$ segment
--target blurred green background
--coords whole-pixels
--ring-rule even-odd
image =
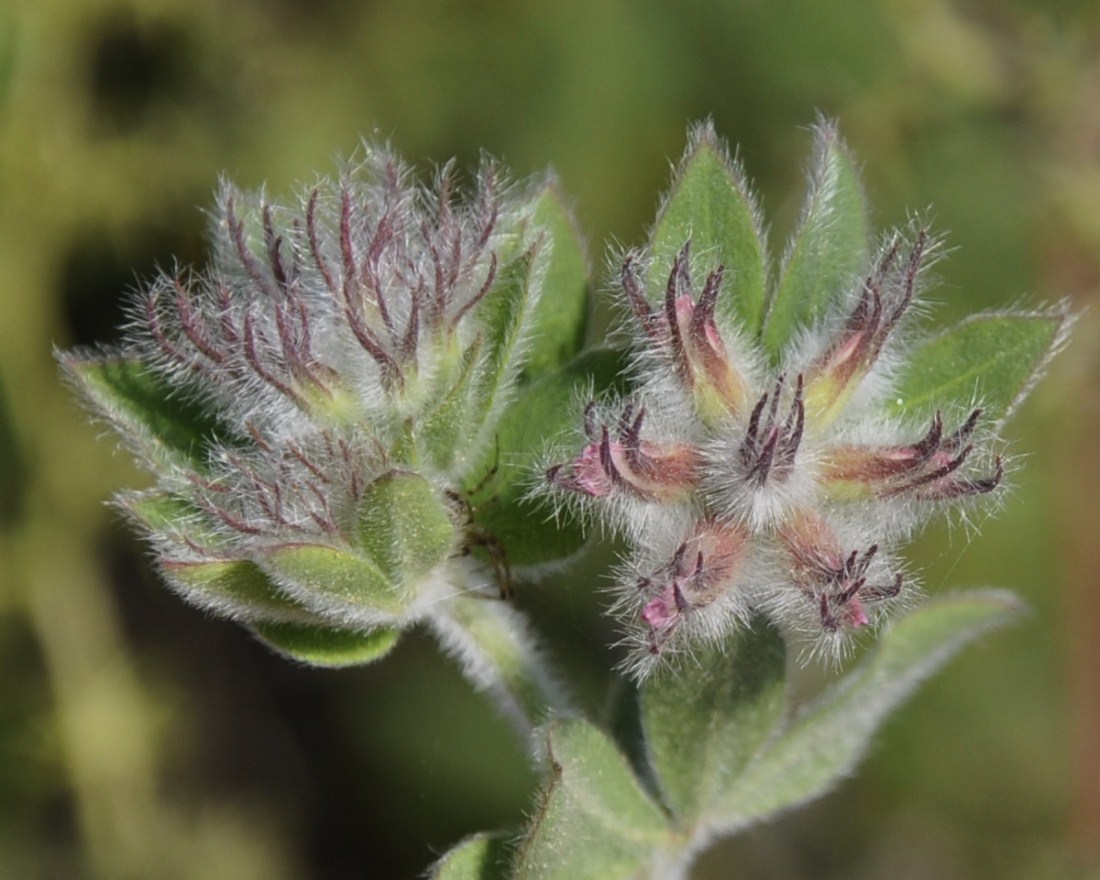
[[[937,321],[1008,303],[1069,297],[1080,310],[1096,298],[1100,276],[1100,7],[1089,2],[901,0],[557,0],[553,3],[300,0],[12,0],[0,5],[0,878],[261,878],[276,880],[413,877],[452,842],[474,830],[520,823],[534,784],[510,732],[424,640],[410,639],[379,667],[337,673],[303,670],[272,656],[233,625],[206,619],[159,586],[139,545],[103,500],[145,480],[82,415],[60,383],[50,349],[117,339],[126,291],[159,266],[204,261],[204,213],[219,174],[281,194],[354,150],[362,134],[384,138],[426,166],[455,154],[468,167],[484,148],[524,176],[552,164],[575,200],[599,279],[605,278],[605,242],[640,243],[689,122],[708,116],[738,150],[763,196],[776,251],[797,208],[814,113],[835,116],[863,164],[877,226],[895,224],[927,206],[956,252],[939,269]],[[697,877],[1038,880],[1100,875],[1100,321],[1094,309],[1082,317],[1070,347],[1009,429],[1022,462],[1003,513],[969,529],[933,529],[912,551],[930,592],[991,583],[1023,594],[1033,611],[1022,623],[969,651],[892,720],[859,777],[812,807],[715,849],[701,861]],[[561,662],[580,670],[604,661],[607,633],[591,621],[599,583],[584,569],[520,598],[554,635]]]

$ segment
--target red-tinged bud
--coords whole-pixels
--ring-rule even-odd
[[[626,406],[613,432],[607,425],[596,425],[593,407],[591,403],[585,410],[585,431],[589,441],[577,458],[569,464],[552,466],[546,473],[547,481],[555,486],[593,497],[603,497],[620,490],[649,501],[664,501],[681,499],[694,490],[698,475],[699,457],[694,447],[684,443],[658,443],[642,440],[641,431],[645,416],[644,407],[635,411],[631,404]]]
[[[845,552],[834,533],[825,521],[811,511],[804,511],[785,522],[779,533],[780,542],[789,560],[791,581],[813,605],[819,615],[822,629],[830,633],[843,629],[856,629],[870,624],[867,605],[895,597],[900,593],[903,581],[901,574],[895,575],[892,582],[884,584],[871,583],[869,571],[879,549],[876,543],[863,552],[856,550]]]
[[[714,522],[702,522],[688,539],[680,544],[669,562],[651,575],[638,581],[638,589],[650,597],[643,607],[641,617],[650,629],[650,652],[659,653],[663,645],[689,613],[710,605],[735,585],[739,569],[748,549],[749,535],[743,528],[722,526]]]
[[[844,445],[832,447],[825,456],[822,469],[823,483],[830,493],[842,497],[887,497],[910,495],[935,500],[949,499],[990,492],[998,486],[1003,476],[1003,465],[999,457],[995,461],[994,473],[983,477],[970,477],[960,472],[975,448],[970,442],[982,410],[975,409],[963,425],[951,434],[944,435],[942,415],[937,411],[925,436],[914,444],[903,446]]]
[[[720,266],[707,276],[700,297],[696,299],[689,266],[690,240],[681,249],[675,260],[666,286],[663,311],[658,314],[645,297],[643,285],[636,272],[635,260],[629,256],[623,266],[621,281],[630,304],[650,340],[666,353],[682,383],[693,392],[698,410],[705,421],[714,421],[729,413],[739,413],[746,405],[749,393],[745,379],[731,361],[724,341],[714,319],[717,296],[721,288],[725,270]]]
[[[831,422],[841,412],[860,382],[873,367],[890,335],[900,322],[913,300],[917,279],[928,248],[928,234],[922,229],[905,259],[900,258],[901,242],[896,238],[863,283],[859,300],[837,336],[806,372],[806,408],[817,424]]]
[[[793,469],[797,452],[801,442],[804,427],[805,411],[803,397],[803,376],[798,376],[792,400],[784,417],[779,416],[779,403],[785,386],[785,377],[781,375],[777,380],[773,391],[762,395],[753,409],[738,455],[746,483],[755,488],[762,487],[771,476],[785,478]]]

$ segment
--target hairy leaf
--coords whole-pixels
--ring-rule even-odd
[[[196,606],[240,620],[311,621],[317,618],[279,589],[259,567],[250,561],[241,559],[180,561],[171,559],[162,561],[160,568],[168,583],[187,600]]]
[[[314,666],[329,668],[340,668],[373,662],[387,655],[397,644],[400,634],[397,629],[381,628],[368,631],[347,630],[323,625],[312,625],[289,622],[258,622],[250,625],[255,634],[265,643],[277,651],[301,662]]]
[[[819,320],[845,294],[865,264],[869,231],[862,189],[856,164],[832,122],[822,121],[814,129],[814,154],[810,171],[810,186],[795,233],[788,245],[774,295],[769,304],[764,334],[765,345],[775,361],[797,329]]]
[[[985,632],[1011,620],[1020,611],[1017,599],[1006,593],[985,590],[935,599],[898,621],[885,633],[867,658],[812,707],[800,715],[727,787],[706,823],[711,833],[727,834],[822,795],[853,770],[866,751],[872,736],[887,716],[961,648]]]
[[[530,338],[524,360],[523,375],[528,379],[538,378],[568,362],[581,350],[584,340],[588,314],[588,266],[582,238],[556,184],[550,182],[542,188],[535,203],[532,220],[539,237],[535,268],[541,275],[541,291],[531,318]]]
[[[653,853],[668,844],[669,836],[664,815],[639,785],[622,755],[602,732],[581,719],[552,722],[547,737],[548,757],[552,764],[552,774],[538,804],[529,831],[517,852],[514,876],[517,880],[612,880],[639,877],[653,858]]]
[[[498,409],[518,374],[525,337],[530,331],[530,320],[535,305],[534,250],[529,250],[501,268],[495,282],[476,309],[484,332],[481,356],[476,366],[471,391],[471,411],[467,432],[471,440],[476,434],[477,428]]]
[[[977,404],[982,407],[985,420],[995,423],[1005,419],[1030,389],[1038,374],[1064,341],[1071,320],[1065,311],[978,314],[966,319],[924,342],[910,355],[901,371],[896,388],[895,409],[904,412],[920,412],[934,408],[964,411]]]
[[[650,298],[661,299],[676,257],[687,240],[692,242],[692,253],[700,273],[707,273],[720,266],[725,267],[725,285],[717,305],[718,312],[755,334],[760,332],[763,319],[766,285],[766,250],[758,206],[739,163],[729,158],[710,125],[694,130],[687,151],[674,176],[671,190],[659,213],[652,237],[652,259],[647,287]]]
[[[119,355],[101,356],[72,353],[61,356],[62,366],[77,390],[95,413],[109,421],[118,431],[128,446],[153,468],[184,468],[200,471],[205,469],[208,450],[216,442],[225,442],[231,435],[229,429],[197,398],[171,386],[159,375],[138,360]]]
[[[173,540],[182,547],[200,548],[211,552],[227,550],[225,540],[205,513],[190,501],[176,494],[163,491],[152,491],[123,493],[117,499],[117,503],[143,528],[153,537]]]
[[[453,513],[447,501],[421,476],[406,472],[393,472],[377,479],[366,489],[359,503],[359,544],[377,567],[398,590],[405,588],[445,560],[455,549],[457,537]]]
[[[498,425],[494,443],[479,467],[470,472],[466,489],[471,517],[482,535],[498,544],[510,566],[521,567],[562,559],[576,552],[585,540],[580,524],[563,513],[557,515],[545,499],[531,496],[532,481],[538,478],[537,469],[554,440],[575,431],[579,418],[578,393],[582,388],[599,395],[623,389],[626,356],[612,349],[596,349],[585,353],[565,367],[526,387],[504,412]]]
[[[701,647],[690,662],[675,669],[662,670],[644,684],[641,691],[643,721],[649,757],[666,800],[678,818],[689,823],[705,815],[735,782],[777,723],[785,703],[785,646],[779,634],[760,617],[751,628],[737,631],[724,642]]]
[[[505,880],[507,875],[505,866],[508,848],[508,840],[504,835],[483,833],[471,836],[450,850],[433,866],[429,875],[430,880]]]
[[[465,350],[452,352],[451,369],[442,369],[436,379],[438,387],[429,393],[430,406],[422,413],[419,424],[415,425],[415,433],[403,447],[394,450],[395,455],[403,457],[422,455],[438,469],[445,470],[450,468],[468,436],[474,429],[469,423],[469,413],[474,386],[475,370],[479,362],[482,344],[480,340],[476,340]],[[413,452],[414,445],[418,452]]]
[[[344,619],[350,617],[371,623],[383,623],[405,611],[411,599],[409,593],[401,589],[372,561],[349,551],[315,544],[285,544],[270,549],[261,556],[262,569],[288,594],[309,609],[327,618]]]

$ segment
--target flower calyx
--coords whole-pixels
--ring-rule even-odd
[[[691,390],[700,416],[709,422],[728,414],[740,412],[746,406],[748,390],[744,376],[731,360],[726,343],[715,322],[715,306],[723,283],[725,268],[719,265],[709,273],[697,298],[692,279],[690,262],[691,240],[683,245],[672,264],[660,310],[647,300],[638,254],[627,255],[620,274],[620,282],[628,303],[650,342],[675,372],[684,387]]]
[[[927,500],[940,501],[990,493],[1000,485],[1005,472],[1002,456],[994,456],[992,473],[978,477],[963,474],[963,468],[976,448],[972,438],[981,416],[981,408],[975,408],[959,429],[945,435],[942,414],[938,411],[934,414],[929,429],[921,439],[910,445],[838,445],[828,451],[822,463],[822,479],[828,490],[837,495],[887,498],[909,496]]]
[[[696,484],[699,458],[693,447],[685,443],[661,443],[642,440],[642,429],[647,410],[629,403],[625,405],[613,429],[606,424],[597,424],[595,403],[589,403],[584,410],[584,432],[588,441],[577,458],[567,465],[555,465],[546,470],[546,481],[553,486],[594,498],[601,498],[619,492],[647,501],[669,501],[683,498],[692,492]]]
[[[863,378],[873,369],[891,335],[905,316],[913,301],[919,276],[933,245],[926,230],[920,229],[907,253],[903,255],[903,239],[897,234],[883,252],[861,285],[858,299],[839,332],[806,371],[806,404],[816,423],[828,423],[838,417]]]

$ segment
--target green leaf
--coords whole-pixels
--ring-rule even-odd
[[[663,813],[641,788],[622,755],[601,731],[579,718],[551,723],[547,740],[548,756],[552,766],[551,775],[539,801],[529,831],[516,854],[515,880],[608,880],[637,877],[651,863],[655,852],[669,845],[671,838]]]
[[[709,124],[694,130],[687,150],[674,176],[671,190],[660,211],[652,235],[652,260],[647,286],[648,296],[661,301],[676,256],[689,238],[692,243],[692,253],[703,272],[709,272],[721,265],[725,267],[725,288],[717,303],[717,311],[755,335],[760,332],[763,320],[766,288],[766,250],[758,205],[739,164],[729,158]]]
[[[395,629],[350,630],[333,626],[275,584],[271,577],[253,561],[245,559],[213,558],[206,560],[161,560],[161,571],[170,585],[192,604],[244,622],[262,640],[281,653],[314,666],[337,667],[363,664],[381,658],[395,646],[400,633]],[[201,511],[184,498],[167,493],[156,491],[126,495],[120,500],[123,507],[139,524],[162,539],[176,539],[182,547],[200,547],[214,553],[225,545]],[[281,560],[286,570],[301,578],[302,568],[324,548],[299,547],[293,550],[283,547],[272,558]]]
[[[929,339],[913,351],[900,371],[893,405],[898,412],[965,411],[980,404],[985,420],[995,423],[1003,421],[1026,395],[1041,370],[1065,339],[1071,320],[1064,310],[1030,313],[986,313],[972,316]]]
[[[249,559],[233,558],[235,553],[201,510],[185,498],[170,493],[154,491],[123,494],[118,502],[140,527],[148,531],[158,546],[174,541],[185,558],[173,558],[170,550],[159,562],[162,574],[170,586],[190,603],[223,615],[255,625],[260,622],[301,626],[305,628],[324,627],[324,621],[281,589],[261,567]],[[198,552],[209,553],[209,558],[189,559]]]
[[[375,480],[365,491],[359,503],[359,532],[360,546],[394,587],[411,591],[419,579],[454,552],[458,537],[451,506],[423,477],[406,472],[392,472]]]
[[[617,677],[613,682],[606,712],[606,724],[607,732],[627,761],[641,784],[654,799],[660,802],[664,798],[648,750],[643,722],[639,684],[631,677]]]
[[[785,706],[785,645],[779,634],[762,618],[757,618],[752,627],[738,632],[725,642],[704,647],[680,668],[663,670],[641,686],[642,716],[650,761],[669,806],[677,817],[688,824],[705,815],[721,799],[772,732]]]
[[[530,319],[535,299],[533,270],[535,263],[535,249],[531,249],[502,267],[495,282],[477,308],[483,335],[482,356],[475,367],[471,401],[470,437],[475,436],[477,427],[491,416],[509,390],[509,385],[517,379],[522,343],[530,329]]]
[[[358,665],[381,658],[395,646],[399,632],[385,627],[369,631],[349,630],[332,626],[279,588],[268,574],[255,563],[245,559],[219,559],[184,561],[167,559],[160,565],[167,582],[193,604],[245,622],[254,633],[275,650],[310,665],[328,667]],[[164,492],[133,493],[121,499],[124,507],[139,523],[161,537],[178,538],[183,545],[215,550],[221,542],[199,509],[185,499]],[[308,560],[328,548],[298,546],[295,550],[284,547],[272,556],[299,577]]]
[[[167,559],[160,563],[162,573],[168,583],[188,601],[195,605],[235,619],[251,621],[256,620],[284,621],[293,620],[308,622],[317,618],[283,593],[259,567],[250,561],[241,559],[221,559],[186,561]]]
[[[384,623],[405,612],[413,600],[422,577],[454,552],[458,536],[450,507],[425,479],[415,474],[395,471],[380,477],[364,490],[359,503],[359,545],[355,550],[317,544],[287,543],[265,550],[258,560],[280,587],[306,607],[326,617],[346,615],[373,623]]]
[[[811,166],[809,190],[796,230],[787,248],[777,286],[769,304],[764,333],[765,346],[775,361],[798,329],[820,320],[849,289],[865,266],[869,232],[866,210],[857,166],[832,122],[822,121],[814,129],[814,155]]]
[[[505,835],[481,833],[470,837],[453,848],[432,866],[429,876],[430,880],[504,880],[507,876],[505,868],[508,851],[508,839]]]
[[[597,396],[624,390],[627,363],[624,353],[605,348],[587,352],[565,367],[529,385],[508,406],[497,425],[494,445],[466,477],[467,498],[474,525],[500,545],[510,566],[521,567],[562,559],[578,551],[586,539],[579,523],[564,513],[557,514],[546,498],[530,496],[539,465],[545,465],[545,454],[555,440],[574,435],[581,416],[578,402],[581,391],[591,391]]]
[[[415,428],[415,441],[420,451],[437,469],[445,471],[451,468],[455,457],[463,445],[462,441],[477,433],[476,425],[470,424],[469,412],[476,368],[479,362],[483,340],[477,339],[463,351],[454,356],[452,369],[442,369],[437,380],[445,380],[438,391],[429,395],[432,405],[424,412]]]
[[[374,623],[386,623],[406,610],[412,597],[408,592],[398,587],[374,562],[350,551],[316,544],[283,544],[265,551],[260,561],[263,569],[283,591],[312,611],[325,617],[344,617],[350,615]]]
[[[588,314],[588,265],[582,238],[556,184],[551,181],[541,189],[534,206],[532,224],[543,239],[539,243],[534,267],[543,274],[541,291],[531,317],[530,337],[524,361],[523,374],[528,379],[533,379],[559,367],[577,355],[583,346]]]
[[[121,355],[99,356],[76,353],[67,353],[60,356],[62,366],[78,392],[94,412],[108,420],[118,431],[129,447],[155,468],[205,470],[208,450],[214,444],[231,438],[232,432],[194,396],[185,395],[170,386],[163,378],[138,361]]]
[[[380,628],[368,631],[347,630],[319,624],[313,625],[288,622],[256,622],[249,626],[261,640],[280,653],[313,666],[329,668],[340,668],[374,662],[389,654],[399,641],[400,631],[390,628]]]
[[[893,624],[866,659],[768,745],[725,792],[708,819],[708,833],[728,834],[822,795],[853,770],[885,718],[962,647],[984,633],[1011,620],[1020,611],[1020,602],[1006,592],[982,591],[935,599]]]
[[[123,493],[117,499],[118,503],[149,535],[158,539],[167,538],[176,542],[182,547],[201,548],[213,555],[227,549],[226,542],[208,516],[192,502],[178,495],[157,490]]]

